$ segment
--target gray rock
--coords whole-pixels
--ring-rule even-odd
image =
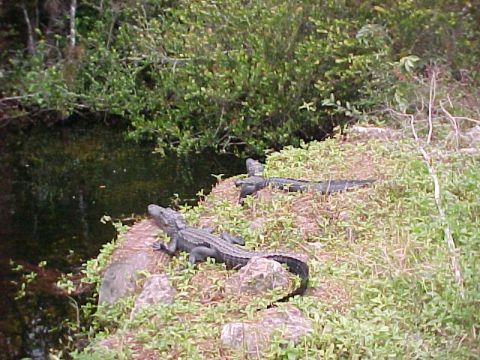
[[[250,222],[249,227],[253,230],[257,230],[263,228],[267,220],[263,217],[258,217],[256,218]]]
[[[146,253],[138,253],[124,260],[110,264],[104,273],[99,293],[99,304],[107,303],[110,304],[114,304],[119,298],[133,293],[137,288],[138,272],[147,269],[150,263],[151,259]]]
[[[325,247],[326,245],[324,243],[318,242],[314,242],[312,243],[307,243],[309,247],[311,247],[315,252],[320,251],[322,251]]]
[[[349,211],[342,211],[338,214],[338,218],[343,221],[347,221],[348,220],[351,218],[350,213]]]
[[[133,309],[131,313],[131,318],[133,318],[138,311],[143,307],[147,305],[151,305],[160,303],[169,304],[173,303],[176,294],[176,290],[170,285],[168,278],[166,274],[155,274],[147,279],[140,294],[137,298]]]
[[[471,155],[479,155],[480,153],[480,149],[476,148],[463,148],[459,150],[461,151],[460,152],[464,154]]]
[[[465,136],[468,138],[470,147],[475,147],[480,145],[480,125],[477,125],[465,132]]]
[[[313,331],[312,322],[301,313],[296,307],[290,305],[282,308],[273,308],[265,310],[259,313],[260,318],[256,321],[230,323],[223,326],[221,333],[221,340],[224,345],[243,352],[248,356],[259,356],[270,347],[271,342],[275,336],[287,341],[297,343],[299,339]]]
[[[477,155],[474,153],[478,152],[478,148],[480,147],[480,124],[465,131],[460,131],[458,132],[451,130],[446,139],[448,145],[453,146],[458,149],[463,153]]]
[[[264,293],[269,290],[279,287],[286,287],[289,283],[289,274],[287,270],[283,268],[281,264],[272,260],[258,257],[254,257],[249,262],[249,263],[225,281],[225,293],[232,295],[240,295],[244,294],[251,295],[256,295]]]
[[[384,140],[393,139],[397,139],[401,137],[401,133],[399,130],[395,130],[390,128],[370,127],[367,127],[356,125],[349,127],[349,132],[362,138],[367,139],[380,139]]]

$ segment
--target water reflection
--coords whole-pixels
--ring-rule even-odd
[[[244,172],[244,161],[232,156],[222,156],[211,154],[200,154],[183,157],[170,156],[163,158],[151,153],[151,148],[143,147],[126,141],[119,130],[90,126],[86,128],[61,127],[42,131],[38,130],[4,139],[0,147],[0,293],[0,348],[5,350],[0,357],[6,359],[24,356],[42,359],[48,347],[53,345],[60,330],[54,327],[72,311],[65,299],[53,294],[48,283],[48,278],[54,278],[58,273],[71,271],[87,259],[96,255],[101,245],[110,240],[114,234],[111,227],[100,223],[99,219],[106,214],[116,218],[130,217],[145,213],[145,206],[150,203],[168,205],[174,193],[185,199],[193,199],[200,188],[210,188],[216,179],[210,175],[224,173],[228,176]],[[34,268],[42,260],[46,260],[48,265],[43,272],[46,278],[44,285],[37,285],[33,292],[18,302],[14,299],[16,288],[11,281],[19,281],[19,273],[12,272],[10,264],[11,259],[27,268]]]

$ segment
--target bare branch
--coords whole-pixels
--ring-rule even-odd
[[[19,100],[35,96],[39,94],[26,94],[28,95],[16,96],[0,98],[0,103],[3,102],[5,102]]]
[[[432,115],[436,92],[436,68],[434,67],[431,75],[430,88],[429,96],[428,113],[428,118],[429,130],[427,140],[427,144],[431,143],[433,132],[433,126]]]
[[[462,116],[458,117],[459,116],[455,117],[458,120],[465,120],[479,124],[480,124],[480,120],[475,119],[467,117],[460,117]]]
[[[458,258],[458,254],[450,227],[446,219],[445,212],[441,204],[441,190],[439,180],[433,165],[433,161],[419,140],[415,127],[414,122],[415,119],[413,115],[405,114],[405,115],[410,117],[410,124],[412,132],[417,145],[417,147],[421,154],[429,172],[429,174],[434,184],[434,199],[440,219],[444,225],[443,231],[444,233],[444,238],[447,244],[450,254],[451,267],[453,272],[454,278],[459,287],[461,297],[464,298],[463,282],[463,277],[461,273]]]
[[[440,101],[440,106],[443,112],[445,113],[452,124],[454,128],[455,132],[456,144],[456,148],[458,151],[459,145],[459,140],[460,134],[457,120],[451,113],[447,111],[443,105],[443,101]]]
[[[28,51],[30,55],[34,55],[35,51],[35,45],[34,32],[25,2],[22,2],[22,10],[27,27],[28,41],[27,45]]]
[[[76,26],[75,22],[76,20],[77,0],[71,0],[70,5],[70,48],[74,48],[76,44]]]
[[[464,298],[463,283],[464,285],[463,277],[461,272],[458,258],[458,254],[450,227],[448,224],[445,213],[441,203],[441,189],[437,174],[433,166],[433,161],[423,146],[418,136],[415,126],[415,117],[413,114],[401,113],[393,109],[385,109],[395,115],[409,118],[411,130],[419,151],[420,152],[429,172],[429,174],[434,184],[434,199],[438,214],[441,221],[444,225],[443,231],[445,240],[450,254],[450,258],[451,266],[454,278],[459,287],[461,297]]]

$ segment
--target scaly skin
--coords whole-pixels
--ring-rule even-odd
[[[222,262],[226,264],[228,268],[240,268],[244,266],[254,257],[262,257],[274,260],[287,265],[289,271],[299,276],[301,280],[301,286],[278,301],[285,301],[291,297],[297,295],[302,295],[307,288],[309,276],[309,269],[307,264],[293,254],[278,252],[259,252],[237,247],[234,243],[243,245],[243,239],[224,234],[222,238],[214,235],[205,230],[191,227],[186,224],[181,214],[169,208],[165,208],[152,204],[148,206],[148,213],[154,220],[157,226],[163,230],[172,240],[167,245],[157,242],[153,244],[154,250],[163,251],[170,255],[174,255],[178,251],[184,251],[189,253],[189,262],[194,263],[204,260],[207,257],[215,258],[218,262]]]
[[[240,188],[240,193],[239,202],[242,203],[244,198],[249,195],[254,195],[260,190],[269,186],[291,192],[315,191],[325,194],[342,191],[355,187],[362,186],[373,183],[376,180],[337,180],[315,181],[300,180],[288,178],[274,177],[266,178],[262,176],[263,170],[263,166],[258,161],[251,159],[247,159],[246,163],[247,167],[247,173],[248,177],[245,179],[235,181],[235,185]]]

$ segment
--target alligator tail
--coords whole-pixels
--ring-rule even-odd
[[[320,182],[319,186],[323,192],[330,193],[339,191],[343,191],[353,187],[357,187],[373,183],[376,180],[335,180]]]
[[[287,265],[289,271],[294,274],[300,277],[301,282],[299,287],[281,299],[277,300],[279,302],[284,302],[293,297],[297,295],[303,295],[306,290],[308,286],[309,276],[309,269],[308,264],[292,256],[275,254],[265,256],[265,257]]]
[[[315,191],[326,194],[346,190],[350,188],[357,187],[373,183],[376,180],[336,180],[314,181],[290,179],[288,178],[271,177],[266,179],[265,183],[274,187],[292,192],[301,191]]]

